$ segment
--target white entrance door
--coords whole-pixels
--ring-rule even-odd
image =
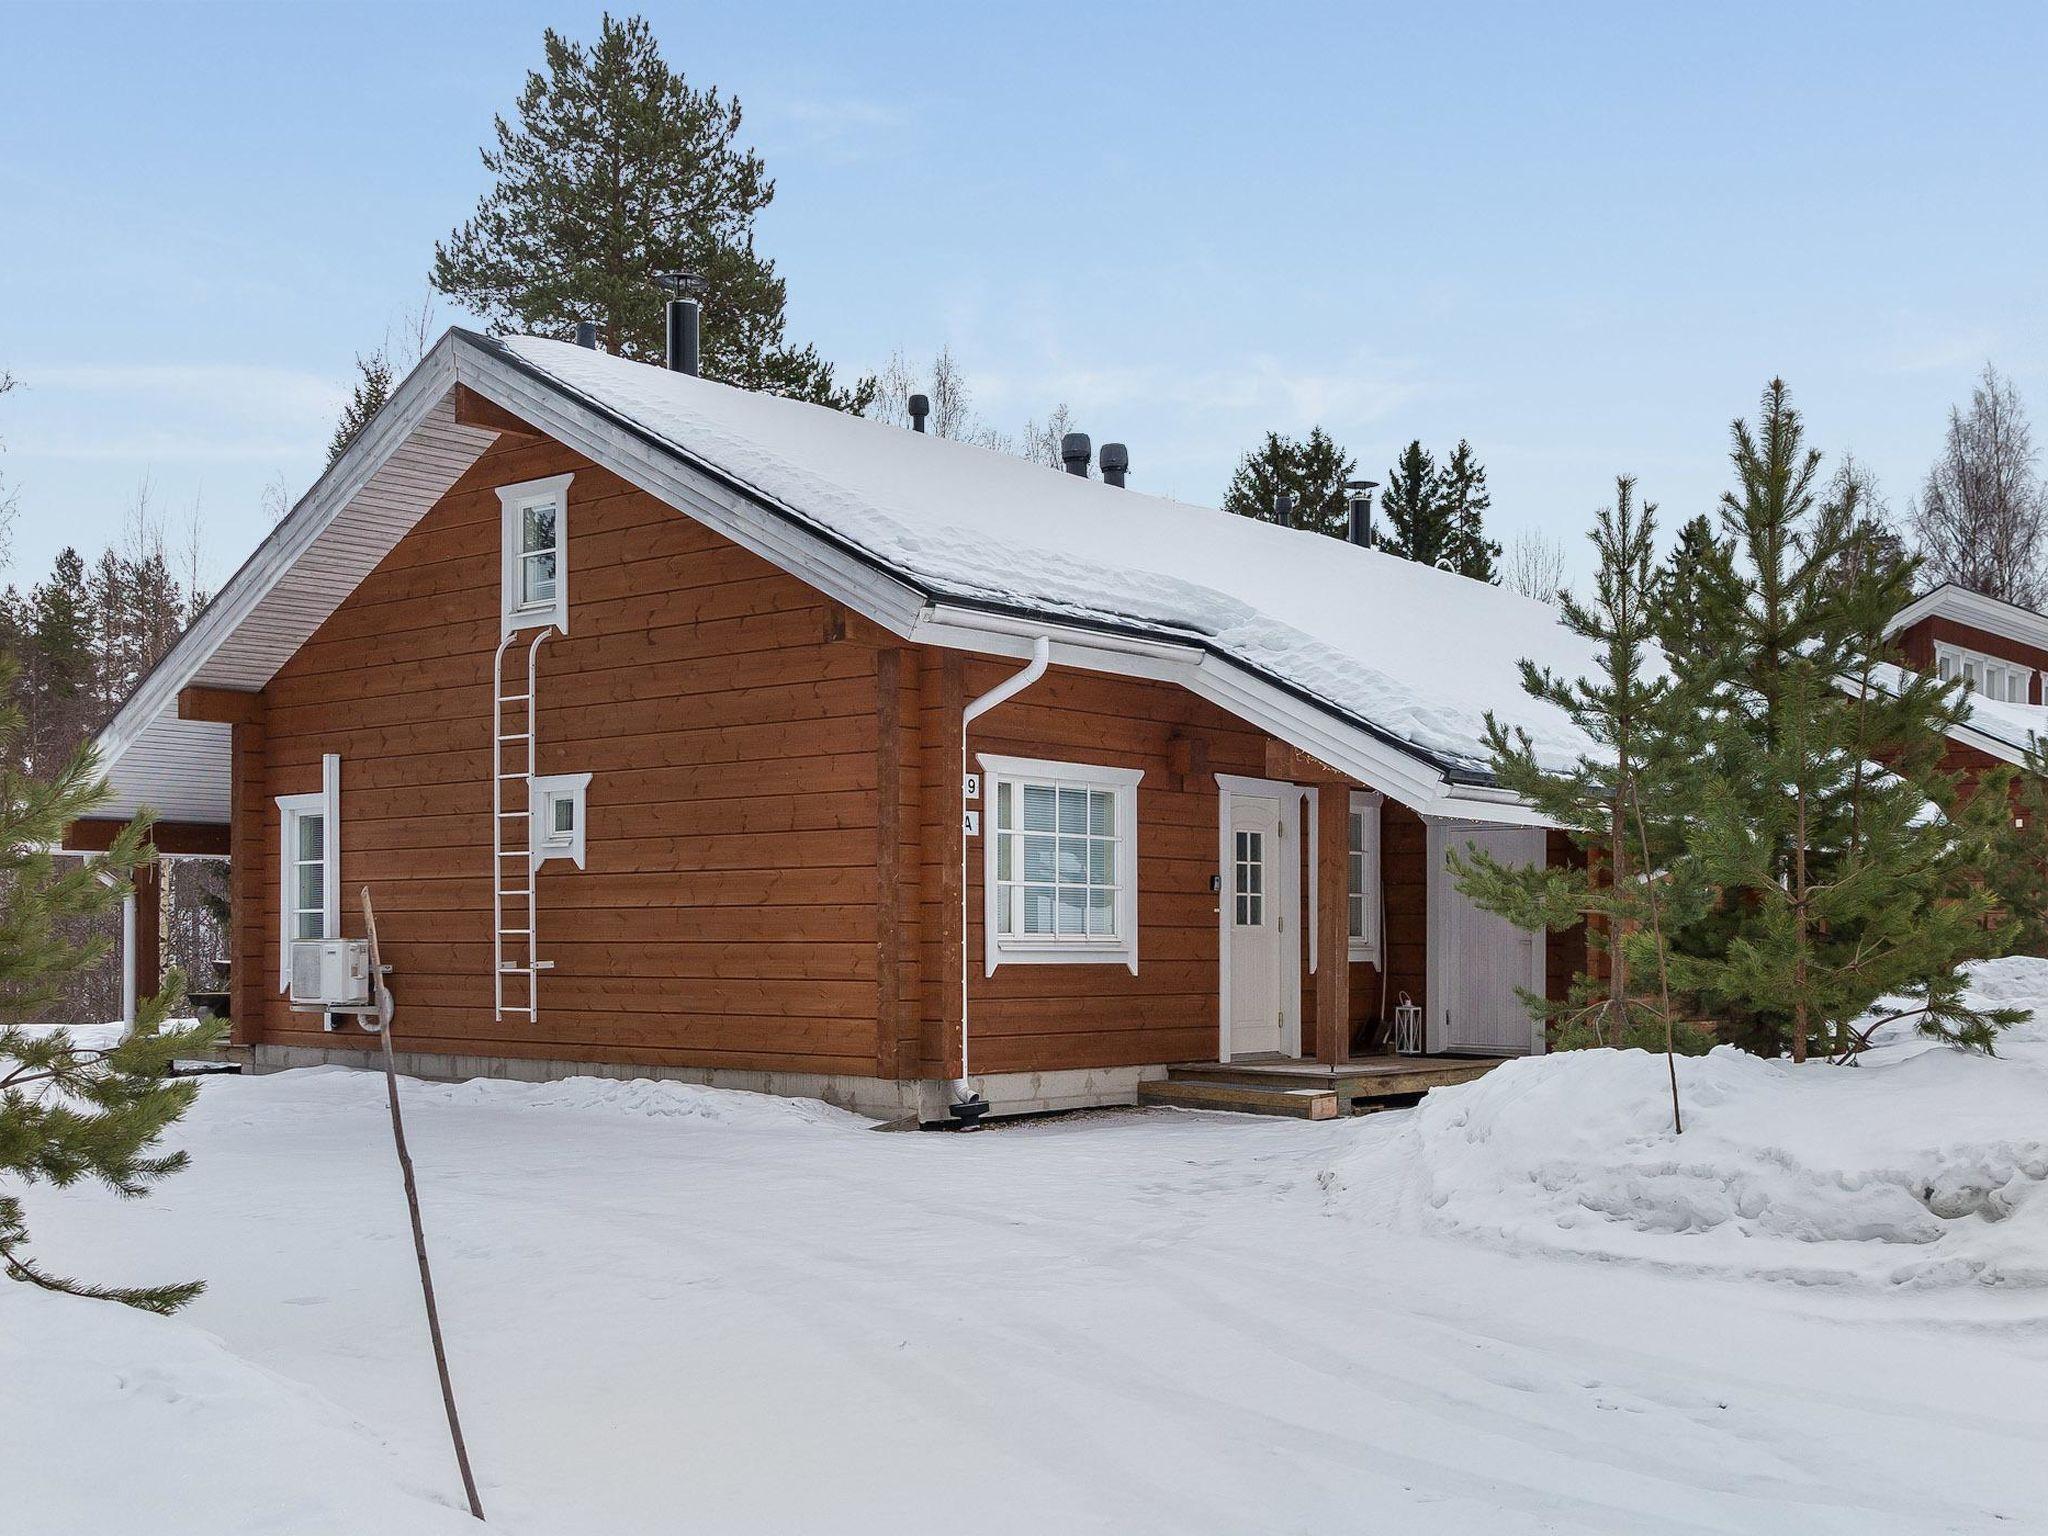
[[[1285,1052],[1289,1047],[1283,986],[1286,916],[1283,897],[1295,882],[1283,880],[1282,800],[1233,792],[1229,797],[1222,904],[1229,949],[1230,1055]]]
[[[1542,1031],[1517,993],[1518,987],[1541,994],[1544,987],[1544,937],[1481,909],[1460,892],[1444,857],[1472,845],[1506,864],[1542,864],[1546,856],[1543,830],[1467,824],[1433,823],[1430,842],[1434,871],[1428,914],[1432,968],[1429,1036],[1433,1050],[1519,1056],[1541,1049]]]

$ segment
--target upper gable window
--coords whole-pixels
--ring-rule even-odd
[[[498,488],[501,501],[502,611],[504,632],[547,625],[568,632],[567,495],[573,475],[567,474]]]
[[[2032,670],[2013,662],[1958,647],[1938,644],[1936,648],[1936,674],[1944,681],[1960,678],[1967,692],[2001,702],[2030,703]]]

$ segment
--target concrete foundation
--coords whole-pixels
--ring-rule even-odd
[[[916,1116],[923,1124],[948,1122],[948,1083],[936,1080],[899,1080],[859,1076],[446,1054],[400,1051],[394,1057],[400,1073],[435,1081],[492,1078],[537,1082],[572,1077],[667,1080],[780,1096],[816,1099],[884,1121]],[[974,1080],[996,1116],[1135,1104],[1139,1081],[1166,1077],[1165,1065],[987,1075]],[[382,1066],[375,1051],[258,1045],[251,1050],[250,1070],[261,1073],[324,1065],[370,1069]]]

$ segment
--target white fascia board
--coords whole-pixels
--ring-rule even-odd
[[[712,472],[693,467],[686,447],[664,441],[659,449],[558,385],[541,383],[510,362],[456,336],[455,379],[645,491],[906,639],[926,601],[919,590],[836,546],[825,531],[807,532],[810,521],[796,508],[782,508],[786,518],[762,512],[759,493],[743,493]]]
[[[2048,618],[2033,611],[1948,582],[1912,602],[1891,619],[1885,632],[1889,637],[1929,617],[1943,617],[2033,648],[2048,650]]]
[[[332,523],[453,386],[455,338],[450,333],[435,345],[368,425],[237,570],[206,609],[138,687],[96,739],[102,773],[108,772],[156,718],[176,705],[177,694],[193,680],[221,645],[250,615],[281,578]]]
[[[796,508],[780,507],[784,517],[764,512],[760,492],[740,491],[715,472],[693,467],[686,447],[661,439],[654,444],[557,384],[541,381],[498,355],[456,336],[456,379],[653,495],[907,640],[994,655],[1026,656],[1038,635],[1051,639],[1053,661],[1093,671],[1173,682],[1425,814],[1453,814],[1517,825],[1541,825],[1541,820],[1515,797],[1489,798],[1449,785],[1430,764],[1357,730],[1197,644],[1125,635],[931,599],[911,584],[846,551]]]

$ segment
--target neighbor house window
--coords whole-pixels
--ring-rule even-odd
[[[294,941],[340,937],[339,814],[340,757],[330,754],[322,759],[322,789],[317,792],[276,797],[280,818],[280,990],[289,991],[291,972],[290,951]]]
[[[1936,645],[1936,675],[1943,681],[1960,679],[1968,693],[2001,702],[2026,703],[2030,701],[2032,670],[2014,662],[1953,646]]]
[[[550,858],[569,858],[579,869],[585,866],[586,790],[592,774],[584,773],[535,777],[532,781],[532,863],[536,869]]]
[[[1378,794],[1353,792],[1350,798],[1347,859],[1348,957],[1351,961],[1379,964],[1381,945],[1380,827],[1381,798]]]
[[[1137,972],[1137,865],[1136,796],[1142,770],[981,755],[984,789],[985,964],[991,974],[1000,963],[1120,963]]]
[[[568,521],[567,494],[573,475],[568,474],[498,488],[501,503],[503,632],[548,625],[567,633],[567,543]]]

